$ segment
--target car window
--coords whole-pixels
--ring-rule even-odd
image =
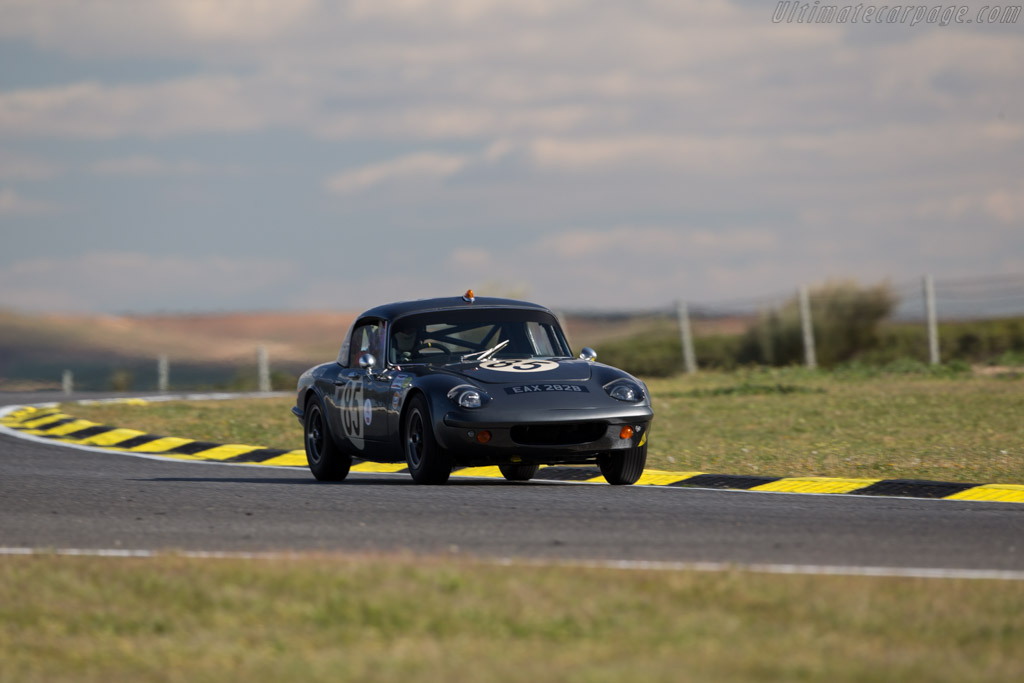
[[[509,342],[493,357],[501,358],[564,357],[570,353],[555,319],[551,315],[541,311],[475,309],[471,311],[440,311],[432,313],[412,315],[397,321],[392,332],[388,360],[394,364],[417,362],[451,362],[460,360],[462,356],[487,350],[502,342]]]
[[[348,363],[349,368],[359,368],[359,359],[363,354],[371,353],[379,360],[381,356],[381,326],[378,321],[361,324],[354,328],[351,338]]]
[[[550,326],[546,326],[534,321],[530,321],[526,323],[526,330],[536,355],[541,356],[553,356],[558,355],[555,350],[555,341],[552,337]]]

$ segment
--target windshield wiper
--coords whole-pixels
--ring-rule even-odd
[[[465,361],[472,358],[477,357],[477,360],[487,360],[510,343],[510,340],[505,340],[488,349],[468,354],[462,356],[462,360]]]

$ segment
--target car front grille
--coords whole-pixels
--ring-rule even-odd
[[[581,422],[577,423],[537,425],[517,425],[512,427],[510,431],[511,440],[518,444],[535,446],[552,445],[575,445],[588,443],[599,439],[604,436],[607,426],[604,422]]]

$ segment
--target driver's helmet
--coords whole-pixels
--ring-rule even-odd
[[[396,349],[399,353],[406,353],[411,352],[414,347],[416,340],[416,332],[414,328],[408,327],[396,328],[393,333],[394,344]]]

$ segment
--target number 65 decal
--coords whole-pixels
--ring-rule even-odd
[[[363,431],[364,417],[364,397],[363,384],[361,380],[348,381],[340,391],[340,404],[342,425],[345,436],[352,446],[361,451],[364,447],[364,435]]]
[[[558,363],[554,361],[535,359],[522,359],[516,360],[490,360],[480,363],[480,368],[502,372],[514,372],[519,373],[542,372],[553,370],[558,367]]]

